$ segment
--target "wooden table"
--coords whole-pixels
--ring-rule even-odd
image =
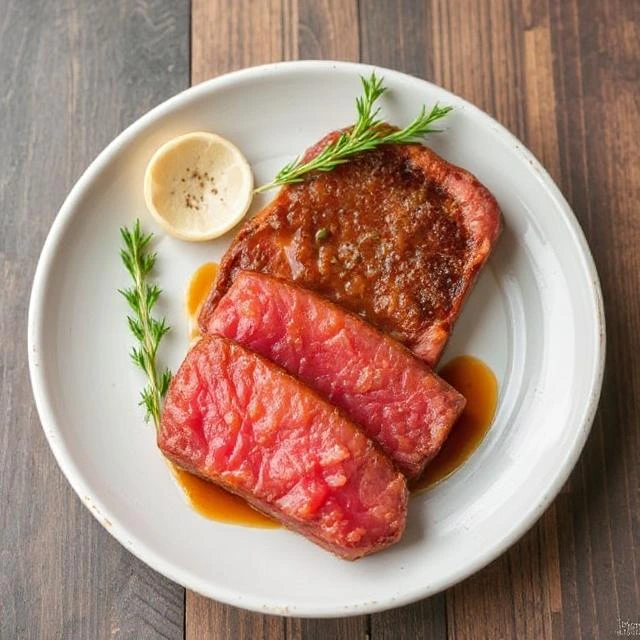
[[[226,638],[383,639],[409,638],[610,638],[625,621],[640,623],[640,126],[640,3],[636,0],[448,0],[385,2],[369,0],[173,0],[4,0],[0,17],[0,260],[3,292],[0,310],[0,638]],[[130,555],[94,520],[69,487],[55,463],[41,431],[28,382],[25,329],[28,297],[36,260],[49,227],[63,199],[84,168],[115,135],[150,108],[190,85],[243,66],[295,58],[353,59],[396,68],[436,82],[480,106],[513,131],[541,159],[571,203],[589,240],[601,277],[608,322],[607,372],[600,407],[587,447],[565,488],[534,528],[508,552],[477,575],[442,594],[397,611],[339,620],[288,619],[257,615],[209,601],[168,581]]]

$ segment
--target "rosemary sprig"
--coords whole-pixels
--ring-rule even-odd
[[[160,374],[157,369],[156,356],[160,342],[170,329],[164,317],[159,320],[153,317],[151,312],[161,293],[161,289],[155,284],[148,284],[147,278],[155,265],[157,254],[149,251],[149,244],[153,236],[152,232],[146,235],[142,231],[138,218],[131,230],[125,226],[120,229],[123,245],[120,255],[125,267],[133,279],[133,284],[130,288],[117,290],[125,299],[133,312],[133,316],[127,316],[129,328],[139,343],[139,347],[133,347],[130,354],[132,361],[145,372],[149,382],[141,392],[140,405],[146,408],[145,420],[153,419],[156,429],[159,429],[162,399],[168,390],[171,379],[171,373],[167,368]]]
[[[454,107],[434,105],[429,112],[424,105],[419,114],[411,123],[401,130],[389,130],[378,117],[380,111],[379,107],[374,108],[376,101],[388,90],[382,85],[383,78],[378,78],[374,71],[369,78],[361,77],[363,88],[363,95],[356,99],[357,119],[356,123],[309,161],[304,162],[301,155],[282,168],[276,175],[274,180],[256,189],[256,194],[274,187],[303,181],[305,175],[313,171],[327,172],[348,161],[354,154],[373,149],[384,144],[403,144],[415,142],[427,134],[440,131],[431,127],[433,123],[447,115]]]

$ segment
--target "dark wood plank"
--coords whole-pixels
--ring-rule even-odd
[[[370,636],[368,632],[368,616],[355,616],[354,617],[333,619],[313,619],[293,618],[286,620],[287,639],[294,640],[326,640],[330,638],[334,640],[369,640]]]
[[[370,640],[413,640],[417,638],[431,639],[446,638],[447,623],[444,596],[440,594],[407,606],[371,615],[370,630]]]
[[[250,66],[279,61],[285,59],[285,49],[290,53],[296,44],[284,41],[284,33],[289,31],[286,27],[285,18],[291,19],[293,7],[289,6],[285,12],[286,0],[266,0],[262,2],[255,2],[251,0],[241,0],[231,3],[225,0],[192,0],[191,59],[191,82],[195,84],[223,73]]]
[[[281,60],[304,58],[329,58],[357,60],[359,51],[356,1],[342,2],[338,0],[270,0],[266,2],[254,2],[247,0],[231,3],[220,0],[194,0],[192,10],[192,82],[196,83],[237,68]],[[343,639],[365,638],[367,631],[367,616],[338,620],[283,619],[251,613],[208,600],[189,591],[186,598],[186,637],[190,640],[198,638],[250,638]]]
[[[27,371],[26,320],[29,293],[36,260],[49,227],[68,190],[89,162],[121,130],[150,107],[188,85],[188,5],[184,2],[124,0],[115,4],[66,0],[60,2],[5,0],[0,17],[0,80],[3,88],[0,100],[0,202],[0,262],[4,288],[0,308],[0,505],[0,638],[182,638],[183,629],[183,589],[153,572],[122,548],[95,520],[68,486],[47,446],[33,404]]]
[[[209,640],[213,637],[217,640],[235,640],[247,638],[259,640],[280,640],[285,637],[285,619],[280,617],[257,614],[219,603],[188,591],[186,601],[186,615],[185,638],[189,640]]]
[[[359,0],[359,24],[361,43],[361,61],[403,71],[422,78],[431,78],[433,74],[433,47],[429,40],[429,31],[432,20],[432,9],[429,3],[407,0],[378,2],[377,0]]]
[[[298,16],[298,25],[291,24],[292,30],[297,31],[297,42],[298,46],[294,56],[299,59],[329,59],[355,61],[359,60],[358,0],[296,0],[297,9],[294,15]]]
[[[640,608],[640,407],[638,400],[640,376],[636,354],[639,345],[640,305],[637,294],[640,283],[640,229],[637,206],[640,189],[640,153],[638,149],[640,106],[640,5],[617,0],[577,2],[549,6],[553,44],[557,59],[553,72],[557,89],[557,119],[560,136],[560,166],[563,186],[590,242],[602,283],[608,327],[607,371],[599,412],[589,442],[558,509],[561,544],[561,567],[563,598],[563,631],[565,636],[597,637],[614,637],[618,618],[638,623]]]

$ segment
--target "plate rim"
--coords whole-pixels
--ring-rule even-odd
[[[142,561],[169,579],[187,588],[224,603],[265,614],[310,617],[342,617],[372,613],[406,605],[439,592],[454,585],[480,570],[501,555],[530,529],[554,500],[575,466],[587,440],[598,407],[604,373],[606,350],[606,328],[602,292],[595,264],[583,231],[572,209],[555,182],[530,150],[513,134],[491,116],[468,101],[436,84],[409,74],[377,65],[331,60],[300,60],[272,63],[249,67],[218,76],[186,89],[151,109],[119,133],[94,159],[73,186],[56,215],[46,238],[38,260],[29,301],[27,339],[30,379],[38,415],[49,446],[60,469],[79,498],[101,525],[127,549]],[[497,542],[487,553],[443,580],[426,583],[424,587],[376,602],[366,601],[344,608],[328,607],[320,603],[305,607],[290,606],[276,600],[265,602],[196,578],[151,550],[142,539],[133,540],[126,527],[113,517],[96,496],[89,498],[84,478],[66,448],[60,444],[54,434],[58,430],[41,363],[39,346],[43,327],[41,308],[44,302],[46,280],[67,226],[72,222],[74,209],[96,177],[119,150],[135,138],[141,130],[183,103],[238,82],[259,78],[267,74],[311,69],[340,70],[361,74],[376,70],[382,75],[391,75],[410,82],[423,84],[437,90],[486,121],[507,142],[513,145],[530,164],[540,188],[545,189],[564,219],[579,254],[582,270],[588,281],[589,304],[593,312],[595,336],[593,369],[589,383],[589,398],[575,427],[575,435],[561,465],[538,502],[529,509]]]

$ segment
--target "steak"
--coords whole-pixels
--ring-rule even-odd
[[[349,419],[307,387],[267,360],[222,337],[206,335],[189,353],[173,379],[166,398],[157,442],[163,453],[178,466],[197,474],[246,499],[250,504],[342,558],[355,559],[393,544],[401,537],[405,526],[408,494],[405,480],[383,453]]]
[[[311,173],[303,182],[282,187],[273,201],[242,227],[222,260],[218,277],[200,314],[201,327],[206,328],[218,303],[241,270],[255,271],[283,278],[315,291],[355,313],[408,347],[431,367],[437,363],[455,321],[477,275],[492,250],[501,228],[499,207],[490,192],[470,173],[449,163],[421,144],[385,145],[362,153],[331,171]],[[304,154],[308,160],[338,136],[340,132],[331,133]]]
[[[427,462],[436,455],[465,404],[463,397],[400,344],[376,330],[363,320],[315,294],[290,283],[257,273],[240,272],[229,290],[220,301],[206,328],[207,332],[220,334],[271,360],[308,385],[341,409],[373,439],[377,442],[408,478],[415,478],[422,472]]]

